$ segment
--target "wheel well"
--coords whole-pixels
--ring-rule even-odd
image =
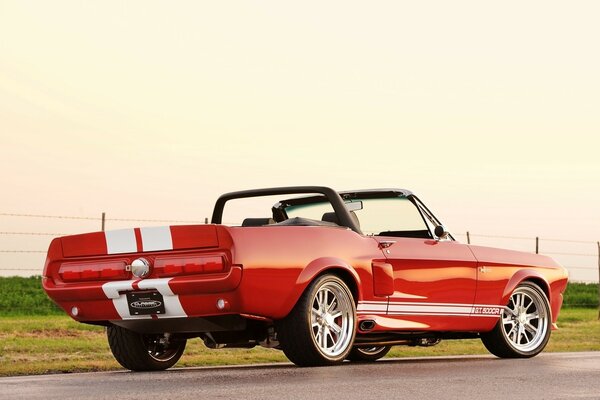
[[[530,282],[535,284],[540,287],[545,294],[549,302],[550,300],[550,294],[549,289],[546,283],[546,282],[539,278],[538,278],[531,277],[526,279],[522,282]]]
[[[344,281],[349,288],[353,296],[355,303],[357,303],[359,296],[358,287],[357,283],[351,273],[346,270],[342,268],[330,268],[323,271],[316,277],[321,276],[327,274],[331,274],[335,275]]]

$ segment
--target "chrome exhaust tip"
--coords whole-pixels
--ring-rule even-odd
[[[372,330],[375,326],[375,322],[372,320],[363,320],[365,321],[361,321],[359,325],[359,329],[364,332],[367,332]]]

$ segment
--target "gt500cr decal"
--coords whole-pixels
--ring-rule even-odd
[[[497,307],[483,307],[477,306],[472,308],[472,314],[483,315],[500,315],[501,313],[501,308]]]

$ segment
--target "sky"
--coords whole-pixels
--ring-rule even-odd
[[[0,1],[0,213],[96,216],[103,212],[114,218],[201,220],[210,215],[215,199],[223,192],[260,187],[296,185],[327,185],[339,190],[396,186],[414,191],[453,232],[503,236],[555,238],[593,242],[600,240],[600,77],[599,26],[600,4],[596,1],[483,2],[479,1],[368,2],[204,1],[103,1]],[[19,218],[0,215],[0,232],[79,232],[98,229],[96,222]],[[49,237],[0,235],[0,249],[46,249]],[[43,255],[0,253],[0,265],[31,266],[43,262]],[[595,267],[598,262],[592,256],[559,260],[565,264]],[[595,253],[594,242],[575,250],[561,248],[553,251]],[[500,240],[480,238],[482,244],[505,245]],[[584,279],[597,279],[597,271],[591,269]],[[123,227],[123,223],[109,222],[107,228]],[[531,251],[531,242],[519,244]]]

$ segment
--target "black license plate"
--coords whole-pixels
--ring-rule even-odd
[[[128,303],[129,310],[131,315],[142,315],[161,314],[165,314],[165,309],[163,296],[158,291],[150,291],[146,292],[129,292],[126,294]]]

